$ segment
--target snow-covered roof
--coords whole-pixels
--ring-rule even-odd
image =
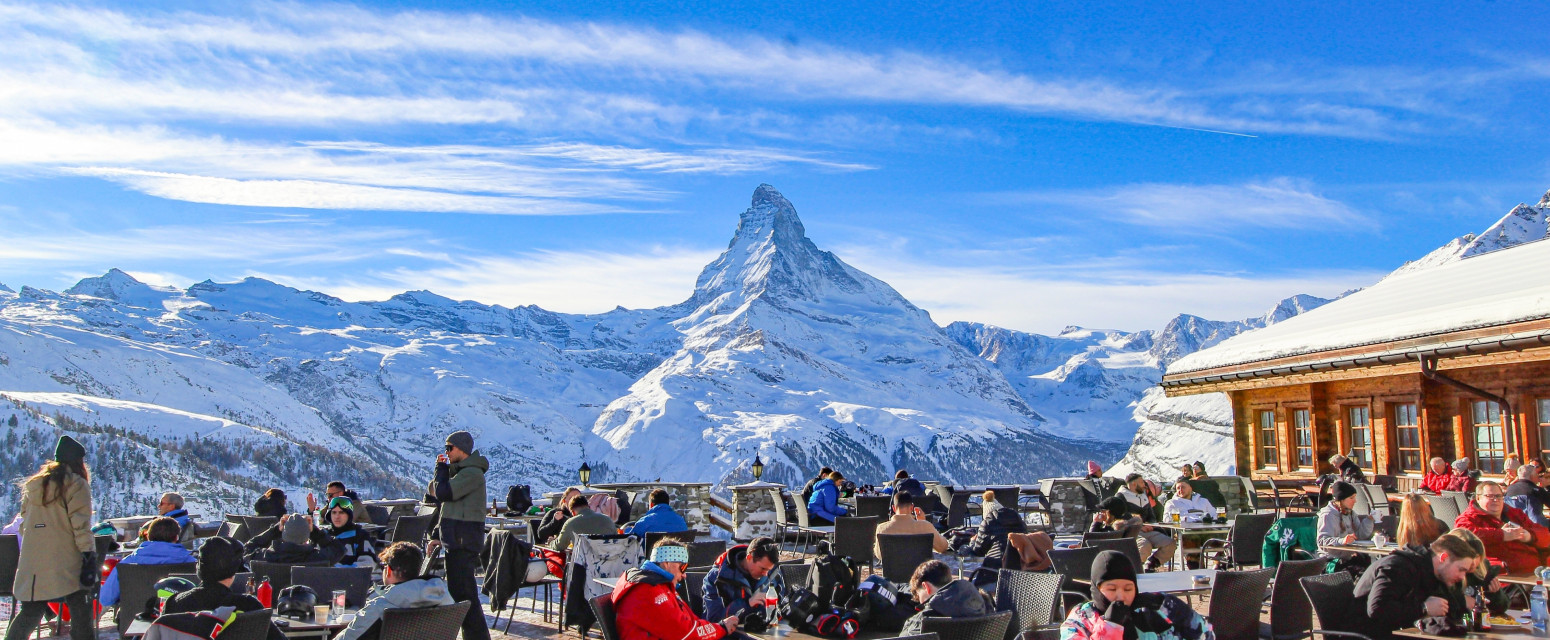
[[[1217,345],[1177,360],[1167,370],[1168,382],[1180,381],[1183,374],[1231,367],[1235,370],[1256,369],[1251,364],[1280,365],[1290,360],[1318,360],[1321,353],[1371,346],[1373,353],[1429,348],[1457,339],[1456,332],[1494,327],[1504,327],[1527,321],[1550,318],[1550,241],[1536,241],[1422,270],[1391,276],[1368,288],[1288,320],[1228,339]],[[1396,341],[1412,341],[1396,350]]]

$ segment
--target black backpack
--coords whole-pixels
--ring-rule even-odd
[[[808,589],[815,594],[823,605],[843,608],[849,606],[856,593],[860,580],[860,572],[854,561],[847,557],[831,554],[826,544],[819,544],[819,552],[810,569],[807,584]]]
[[[533,501],[531,497],[531,489],[529,485],[510,485],[506,496],[507,508],[507,513],[524,514],[533,506]]]
[[[862,604],[857,610],[860,618],[869,628],[896,632],[901,631],[906,620],[915,614],[917,609],[911,596],[903,592],[893,583],[880,576],[873,575],[858,585],[858,598]]]
[[[786,587],[781,593],[778,607],[776,612],[779,618],[785,620],[794,630],[803,631],[811,629],[819,616],[830,611],[830,607],[820,603],[816,595],[804,588],[798,587]]]

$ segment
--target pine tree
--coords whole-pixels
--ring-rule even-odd
[[[19,421],[17,415],[13,413],[7,422],[8,427],[18,427]]]

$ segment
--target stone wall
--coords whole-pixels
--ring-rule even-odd
[[[711,506],[709,501],[711,484],[707,483],[610,483],[591,486],[600,489],[621,489],[634,495],[631,516],[632,520],[640,517],[648,508],[647,502],[651,491],[658,488],[666,490],[672,497],[671,504],[674,510],[683,516],[691,530],[707,532],[712,528],[709,518]]]
[[[777,527],[773,491],[781,489],[783,485],[763,483],[733,487],[733,522],[734,526],[733,539],[743,541],[762,536],[774,536],[777,532]]]

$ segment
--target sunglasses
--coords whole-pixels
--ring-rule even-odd
[[[446,452],[451,452],[455,448],[452,444],[448,444],[444,446]]]

